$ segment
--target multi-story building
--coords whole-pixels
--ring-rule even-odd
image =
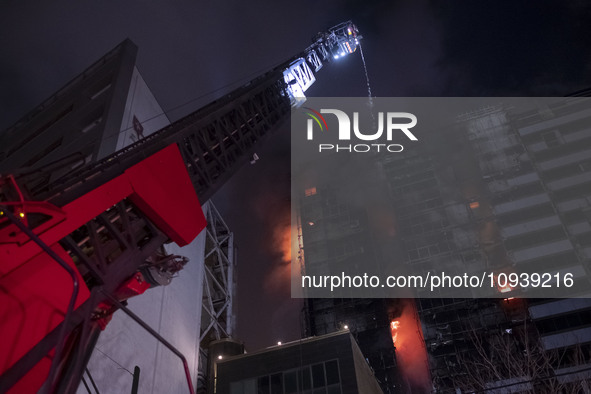
[[[305,269],[307,275],[327,275],[343,264],[355,264],[355,261],[362,261],[366,264],[377,261],[377,248],[369,231],[368,218],[365,211],[342,199],[337,191],[318,185],[307,189],[299,204],[299,214],[301,218],[301,225],[300,229],[304,246],[300,253],[305,249]],[[355,337],[362,351],[375,373],[376,377],[385,393],[396,393],[400,384],[398,378],[394,345],[390,327],[391,322],[398,312],[396,303],[386,299],[326,298],[306,298],[303,316],[303,336],[323,335],[339,331],[347,327]]]
[[[354,338],[347,329],[333,333],[282,344],[248,354],[232,355],[219,354],[213,358],[215,362],[215,393],[226,394],[322,393],[331,394],[363,393],[372,394],[382,393],[380,387]]]
[[[166,115],[151,92],[135,65],[137,47],[129,40],[125,40],[33,110],[0,134],[0,171],[28,168],[40,168],[51,164],[74,167],[98,160],[162,128],[170,123]]]
[[[504,105],[488,105],[459,116],[454,126],[429,135],[422,143],[399,155],[386,155],[376,160],[375,165],[388,196],[383,216],[378,222],[368,217],[370,210],[357,205],[349,210],[342,190],[332,190],[329,185],[316,185],[302,193],[300,213],[306,274],[337,272],[333,263],[348,258],[371,264],[384,264],[387,256],[419,273],[438,272],[439,267],[480,270],[497,273],[525,272],[529,273],[572,274],[575,286],[559,296],[584,297],[589,291],[590,226],[588,213],[591,178],[588,154],[591,133],[588,101],[579,99],[538,100],[538,105],[526,110]],[[591,305],[586,298],[562,299],[543,298],[532,289],[517,289],[504,285],[495,289],[503,299],[468,299],[442,294],[442,298],[418,298],[417,303],[434,389],[439,392],[492,389],[512,391],[534,390],[545,392],[585,384],[591,339],[591,325],[588,316]],[[334,331],[345,318],[340,305],[360,305],[371,300],[312,299],[308,301],[308,327],[315,330],[322,326]],[[387,314],[396,308],[377,310],[361,307],[358,314],[364,322],[382,322],[383,327],[397,315]],[[384,237],[385,232],[393,231],[394,236]],[[491,368],[476,367],[480,362]]]
[[[549,105],[544,104],[527,112],[512,110],[501,105],[484,108],[459,117],[459,127],[445,137],[445,142],[456,145],[455,161],[429,154],[420,160],[435,163],[424,175],[431,174],[431,194],[439,200],[417,199],[417,203],[431,205],[427,210],[406,209],[398,211],[411,216],[410,225],[402,234],[414,234],[404,237],[410,261],[427,264],[444,254],[447,259],[461,259],[464,263],[482,266],[498,272],[519,272],[538,273],[551,267],[549,274],[572,273],[577,290],[567,294],[574,297],[585,296],[589,290],[587,274],[589,267],[588,239],[591,229],[584,213],[590,184],[585,152],[591,137],[587,101],[567,99]],[[506,392],[533,391],[548,392],[584,384],[589,375],[573,373],[588,364],[591,329],[587,316],[591,305],[586,298],[567,299],[513,298],[509,286],[497,289],[508,297],[504,300],[478,299],[421,299],[418,304],[435,387],[440,391],[489,389],[502,386]],[[451,249],[433,242],[420,246],[430,237],[423,232],[426,226],[439,238],[451,238]],[[480,368],[478,373],[469,370],[480,363],[488,363],[490,368]],[[423,177],[408,177],[413,183]],[[417,238],[413,227],[423,227],[419,231]],[[399,165],[396,170],[407,174]],[[428,218],[423,224],[418,218]]]

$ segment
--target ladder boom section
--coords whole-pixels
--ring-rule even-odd
[[[361,38],[355,25],[349,21],[333,27],[315,37],[313,44],[297,55],[264,74],[228,94],[166,127],[99,161],[73,170],[55,180],[55,174],[50,171],[39,170],[19,177],[19,184],[30,200],[48,201],[58,206],[62,206],[121,173],[150,155],[173,143],[178,145],[195,189],[202,203],[206,202],[241,165],[247,163],[261,141],[288,119],[291,106],[300,105],[305,99],[305,92],[315,81],[315,73],[326,63],[355,52]]]
[[[293,106],[298,106],[302,104],[305,99],[305,92],[315,81],[314,73],[319,71],[325,63],[337,60],[350,54],[354,53],[359,45],[359,41],[362,37],[357,28],[351,21],[347,21],[333,27],[324,32],[318,33],[314,39],[312,45],[305,49],[303,53],[292,60],[284,70],[284,79],[287,85],[287,89]]]
[[[99,161],[72,171],[57,179],[52,179],[52,174],[39,171],[18,176],[19,184],[30,200],[48,201],[57,206],[62,206],[92,190],[111,179],[123,173],[126,169],[167,146],[174,143],[178,145],[193,185],[202,203],[206,202],[233,173],[254,153],[256,146],[289,117],[290,103],[284,82],[280,80],[281,73],[276,71],[268,73],[205,107],[192,113],[157,132]]]

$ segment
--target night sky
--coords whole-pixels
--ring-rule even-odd
[[[583,1],[551,1],[537,2],[525,1],[487,2],[465,1],[313,1],[285,2],[266,0],[213,2],[196,2],[103,1],[51,2],[3,1],[0,6],[0,130],[6,128],[127,37],[131,38],[139,47],[137,67],[171,120],[175,120],[303,50],[317,32],[349,19],[355,22],[364,38],[362,42],[373,96],[559,96],[591,86],[591,5]],[[251,349],[298,338],[300,302],[289,298],[289,282],[279,280],[285,266],[280,248],[282,228],[289,224],[289,130],[287,126],[259,151],[260,160],[254,165],[243,168],[213,199],[235,234],[238,251],[238,296],[235,302],[238,319],[238,336]],[[307,93],[312,96],[367,96],[367,86],[360,56],[355,54],[320,71],[317,82]]]

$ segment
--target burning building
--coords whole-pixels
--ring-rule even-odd
[[[306,190],[299,204],[301,223],[300,229],[304,247],[299,250],[300,255],[305,254],[305,274],[327,274],[341,264],[353,261],[362,261],[366,263],[377,260],[377,246],[374,239],[370,236],[370,227],[368,223],[372,218],[368,216],[366,211],[340,198],[336,192],[319,185]],[[304,336],[313,336],[329,334],[347,328],[355,338],[364,356],[368,361],[385,393],[398,393],[406,383],[401,379],[397,362],[397,353],[392,339],[391,322],[402,315],[402,305],[399,300],[387,299],[323,298],[306,298],[304,309]]]
[[[589,102],[583,99],[540,101],[528,110],[502,105],[488,105],[458,116],[454,127],[429,135],[428,142],[415,146],[403,155],[388,155],[371,163],[374,170],[362,189],[381,188],[383,200],[371,205],[389,207],[382,216],[372,215],[370,207],[356,204],[349,190],[335,188],[330,182],[311,185],[299,197],[305,273],[329,274],[343,261],[380,265],[393,260],[420,273],[435,272],[440,264],[455,264],[461,267],[479,267],[497,276],[515,272],[537,273],[543,268],[551,275],[570,273],[574,287],[559,296],[576,298],[544,298],[532,288],[525,289],[506,283],[496,283],[497,299],[460,297],[442,293],[441,298],[419,297],[409,311],[421,324],[417,331],[428,354],[421,363],[428,363],[429,372],[414,380],[430,383],[419,385],[418,392],[453,392],[457,390],[498,390],[549,392],[588,387],[591,334],[588,272],[591,253],[591,228],[588,214],[591,185],[588,148],[591,140]],[[340,324],[380,327],[375,331],[388,336],[389,342],[372,339],[383,351],[393,344],[402,378],[399,388],[411,377],[404,369],[401,333],[404,326],[400,309],[393,315],[391,306],[401,301],[327,298],[308,300],[306,325],[312,334],[321,330],[336,330]],[[375,365],[382,367],[379,356]]]
[[[589,116],[586,100],[563,99],[551,105],[543,104],[527,112],[517,112],[503,106],[487,107],[460,117],[456,133],[446,136],[448,143],[455,142],[461,160],[454,163],[433,155],[423,160],[435,163],[423,172],[432,178],[431,192],[435,199],[429,210],[439,210],[441,217],[421,223],[412,219],[412,226],[420,225],[424,232],[418,239],[427,240],[430,232],[453,237],[452,248],[446,251],[440,247],[438,253],[449,253],[447,258],[459,258],[470,264],[482,264],[498,272],[510,272],[516,267],[522,272],[535,273],[550,265],[555,272],[570,272],[581,286],[570,297],[585,297],[589,287],[584,273],[588,269],[590,228],[585,214],[590,181],[585,152],[591,137],[588,126]],[[567,299],[525,298],[528,293],[505,284],[497,289],[506,299],[419,299],[418,304],[435,389],[440,392],[459,390],[486,390],[501,387],[508,392],[531,390],[538,392],[554,392],[587,384],[588,375],[578,373],[589,362],[590,324],[586,319],[591,305],[586,298]],[[407,247],[409,258],[420,264],[428,264],[433,257],[431,249]],[[454,196],[454,191],[462,191],[464,197],[463,208]],[[488,362],[488,368],[474,369]]]

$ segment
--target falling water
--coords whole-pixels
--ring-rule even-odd
[[[373,127],[375,130],[376,126],[376,121],[373,109],[373,98],[372,96],[370,84],[369,77],[366,65],[366,63],[361,44],[359,43],[358,45],[360,50],[361,58],[363,63],[367,86],[368,92],[368,102],[369,110],[372,120]]]
[[[370,83],[365,59],[362,48],[361,43],[358,44],[360,50],[361,58],[363,63],[366,79],[367,87],[368,91],[369,103],[370,108],[373,108],[373,99],[371,91]],[[373,113],[372,111],[372,115],[373,117]]]

